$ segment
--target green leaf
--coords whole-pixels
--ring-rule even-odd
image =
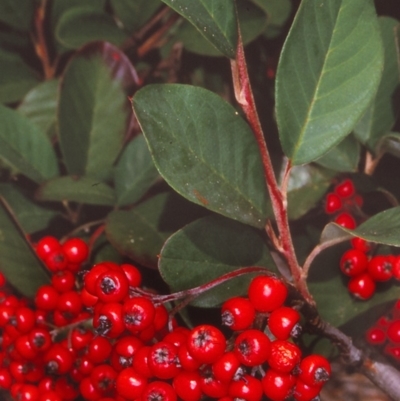
[[[58,212],[48,209],[43,208],[34,203],[18,189],[13,184],[4,184],[0,184],[0,197],[3,197],[9,205],[12,205],[15,216],[24,231],[30,234],[47,228],[53,218],[54,218],[60,214]]]
[[[282,51],[278,67],[276,83],[276,111],[281,143],[284,151],[294,164],[303,164],[317,159],[337,144],[350,133],[373,98],[380,81],[383,65],[383,48],[373,0],[303,0],[300,6]]]
[[[360,158],[360,146],[358,142],[353,135],[350,135],[320,158],[316,160],[316,163],[322,166],[335,171],[342,172],[355,172],[357,171]]]
[[[76,53],[68,65],[62,78],[58,113],[60,144],[68,172],[72,175],[86,175],[102,179],[108,178],[111,174],[112,166],[122,147],[124,138],[128,131],[132,114],[127,96],[126,89],[133,90],[137,81],[136,72],[128,59],[119,49],[108,43],[97,42],[86,46]]]
[[[223,275],[243,267],[258,266],[266,267],[271,271],[277,272],[268,250],[263,239],[257,231],[250,227],[226,218],[214,215],[202,218],[184,227],[169,238],[162,249],[159,264],[159,270],[164,280],[170,287],[172,292],[193,288],[206,283]],[[191,304],[203,307],[211,307],[216,306],[233,296],[246,294],[250,279],[259,273],[238,277],[213,289],[198,297]]]
[[[288,186],[288,214],[290,219],[297,219],[301,217],[314,207],[318,201],[322,198],[331,184],[332,173],[316,166],[307,165],[303,166],[294,166],[291,171]]]
[[[58,80],[53,80],[45,81],[29,91],[18,108],[18,111],[25,116],[44,133],[49,137],[52,137],[55,132],[56,127],[56,113],[58,89]]]
[[[133,106],[157,168],[166,181],[179,193],[186,198],[211,210],[244,223],[261,228],[265,226],[267,194],[261,160],[256,142],[250,129],[233,107],[211,92],[204,89],[185,85],[149,85],[138,91],[133,98]]]
[[[129,0],[111,0],[111,6],[119,20],[123,23],[124,27],[130,32],[134,32],[140,28],[155,12],[162,4],[160,0],[137,0],[133,1]]]
[[[378,154],[387,152],[393,155],[398,158],[400,158],[400,133],[396,132],[391,132],[381,137],[383,138],[378,142],[377,147],[377,152]]]
[[[63,176],[46,182],[37,190],[36,199],[43,201],[70,201],[89,204],[111,206],[116,202],[114,190],[106,184],[94,178],[90,177]]]
[[[30,30],[33,22],[34,11],[35,3],[33,0],[2,0],[0,3],[0,20],[6,24],[14,28],[22,31],[26,31]]]
[[[383,313],[387,307],[387,303],[398,299],[398,287],[393,285],[386,286],[381,282],[377,292],[370,300],[366,301],[357,300],[351,295],[347,289],[348,278],[343,275],[339,268],[340,257],[349,247],[347,243],[340,246],[327,249],[317,257],[312,265],[308,282],[308,286],[317,304],[318,311],[321,315],[322,319],[337,327],[341,327],[347,334],[357,337],[364,334],[367,328],[371,326]]]
[[[168,192],[159,194],[147,200],[128,211],[113,211],[108,215],[106,225],[106,234],[109,241],[119,252],[148,267],[157,268],[158,256],[164,243],[170,235],[185,225],[198,218],[204,216],[206,210],[194,204],[187,201],[174,192]]]
[[[58,23],[56,30],[56,36],[60,43],[68,48],[75,49],[80,47],[89,42],[98,41],[106,41],[118,46],[122,44],[128,37],[117,25],[113,17],[91,6],[74,7],[63,14]]]
[[[19,55],[15,53],[11,53],[0,49],[0,68],[1,72],[0,77],[0,103],[10,103],[18,101],[33,87],[39,83],[39,77],[37,73],[29,67]]]
[[[399,105],[398,98],[399,82],[400,78],[399,73],[399,66],[397,58],[397,43],[396,36],[399,25],[398,21],[389,17],[380,17],[379,20],[381,33],[384,46],[384,66],[382,78],[376,94],[363,116],[354,129],[355,134],[362,143],[366,143],[370,149],[375,150],[376,145],[381,136],[387,133],[393,126],[397,118]]]
[[[54,151],[48,138],[25,117],[21,115],[17,112],[6,107],[0,105],[0,157],[8,164],[29,178],[38,183],[42,182],[57,175],[58,171],[57,159]]]
[[[186,0],[162,0],[164,2],[194,25],[198,31],[222,53],[229,58],[235,58],[237,39],[237,24],[235,7],[235,3],[230,0],[200,0],[189,2]]]
[[[37,290],[42,285],[51,283],[49,277],[46,273],[45,269],[37,257],[33,249],[26,240],[24,233],[18,225],[9,208],[3,201],[0,201],[0,270],[14,287],[25,296],[30,298],[34,297]]]
[[[124,150],[114,170],[114,180],[118,206],[123,206],[137,202],[160,177],[152,159],[146,142],[142,134],[129,143]]]

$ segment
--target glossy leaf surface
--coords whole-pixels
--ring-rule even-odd
[[[128,211],[113,211],[108,216],[106,226],[106,234],[108,239],[111,243],[118,251],[136,261],[148,267],[157,268],[158,256],[164,243],[170,235],[185,225],[198,218],[204,216],[206,210],[192,203],[187,201],[174,192],[168,192],[159,194],[147,200]]]
[[[64,176],[45,182],[38,190],[36,194],[37,199],[44,201],[74,201],[74,202],[98,205],[112,206],[116,202],[114,189],[103,182],[91,177]]]
[[[237,38],[237,22],[234,2],[230,0],[201,0],[188,2],[187,0],[162,0],[165,3],[181,15],[197,28],[196,29],[224,55],[230,58],[235,58]]]
[[[23,59],[18,54],[5,51],[6,50],[0,50],[0,63],[1,67],[0,82],[0,103],[10,103],[21,100],[24,95],[39,82],[39,75],[27,65]]]
[[[277,71],[276,88],[276,111],[281,143],[284,151],[294,164],[302,164],[315,160],[341,141],[349,134],[373,98],[381,77],[383,64],[383,48],[373,0],[303,0],[300,6],[282,51]]]
[[[30,91],[27,94],[18,108],[18,111],[25,116],[43,132],[47,134],[50,138],[55,132],[58,86],[58,80],[49,80],[51,81],[46,81],[38,85]]]
[[[119,49],[108,43],[96,42],[85,47],[77,52],[67,67],[61,82],[60,102],[58,111],[60,144],[66,165],[69,173],[75,175],[87,175],[101,179],[110,177],[112,166],[121,149],[124,138],[128,131],[132,114],[127,96],[126,89],[132,91],[137,81],[136,73],[129,60]]]
[[[234,108],[213,93],[203,89],[185,85],[149,85],[137,92],[133,99],[133,106],[157,168],[166,181],[180,194],[190,200],[211,210],[250,225],[261,228],[265,225],[267,195],[259,152],[250,128],[237,113]]]
[[[0,197],[4,198],[8,204],[12,206],[13,212],[15,216],[25,233],[33,233],[47,228],[51,220],[59,214],[59,213],[50,209],[41,207],[39,206],[22,193],[21,191],[11,184],[2,183],[4,184],[0,184]]]
[[[48,138],[25,117],[15,111],[0,105],[0,157],[22,174],[39,183],[58,175],[58,167],[55,153]]]
[[[33,297],[40,286],[45,284],[49,284],[50,280],[46,272],[44,267],[36,256],[33,249],[26,240],[23,232],[10,212],[12,210],[7,208],[0,198],[0,270],[14,287],[24,295],[28,297]]]
[[[146,142],[142,134],[129,143],[124,150],[114,170],[114,180],[117,199],[117,205],[122,206],[134,203],[138,201],[155,182],[160,177],[152,159]]]
[[[373,100],[356,126],[354,131],[358,139],[367,145],[370,149],[374,150],[378,140],[391,129],[395,122],[398,114],[399,102],[399,81],[400,77],[399,66],[397,51],[397,40],[396,36],[399,25],[398,21],[389,17],[381,17],[379,21],[383,42],[385,55],[384,62],[384,67],[381,81],[377,92]]]
[[[113,17],[104,12],[100,11],[95,8],[87,6],[88,7],[75,7],[63,14],[58,23],[56,30],[56,36],[61,43],[68,48],[76,49],[89,42],[103,40],[118,46],[122,44],[128,37],[117,25]]]
[[[173,292],[193,288],[206,283],[224,274],[242,267],[255,266],[263,266],[272,271],[276,271],[268,250],[259,232],[248,226],[220,216],[208,216],[192,223],[177,232],[169,238],[162,249],[159,264],[160,273]],[[192,304],[197,306],[208,307],[216,306],[232,296],[245,294],[249,283],[253,274],[235,278],[203,294],[195,299]]]

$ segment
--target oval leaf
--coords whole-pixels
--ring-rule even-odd
[[[382,16],[379,20],[384,49],[384,66],[382,78],[377,92],[373,100],[360,120],[354,129],[354,131],[358,139],[367,145],[370,149],[374,150],[378,140],[391,129],[395,122],[398,114],[399,102],[398,103],[399,77],[399,66],[397,56],[397,31],[399,26],[399,22],[392,18]]]
[[[41,285],[49,284],[50,280],[49,276],[46,272],[44,267],[36,255],[33,249],[27,241],[25,235],[12,214],[11,210],[0,197],[0,270],[11,284],[22,294],[29,298],[33,298],[36,292]]]
[[[114,190],[106,184],[91,177],[64,176],[49,181],[42,185],[38,190],[36,194],[36,199],[44,201],[70,201],[98,205],[112,206],[116,202]]]
[[[232,107],[215,94],[204,89],[185,85],[149,85],[137,92],[133,99],[134,109],[159,172],[176,191],[189,200],[216,212],[250,225],[261,228],[265,226],[267,194],[261,160],[258,148],[250,128]]]
[[[237,39],[237,23],[235,7],[235,3],[230,0],[200,0],[189,2],[186,0],[161,0],[185,18],[196,27],[199,32],[223,54],[230,58],[235,58]]]
[[[206,210],[194,204],[187,201],[174,192],[167,192],[155,196],[147,200],[128,211],[113,211],[108,216],[106,224],[106,234],[109,241],[118,251],[143,265],[153,268],[157,268],[158,256],[164,243],[170,235],[185,225],[198,218],[204,216]]]
[[[137,202],[160,177],[158,171],[155,167],[143,135],[140,135],[131,141],[125,148],[114,170],[114,180],[117,198],[117,206],[123,206]]]
[[[57,175],[58,171],[57,159],[54,151],[48,138],[25,117],[21,115],[16,111],[0,105],[0,158],[4,159],[7,163],[21,173],[38,183],[42,182]]]
[[[128,59],[119,49],[108,43],[96,42],[81,49],[71,60],[62,78],[58,113],[60,142],[61,148],[68,171],[72,175],[88,175],[101,179],[108,178],[112,170],[112,166],[120,151],[125,137],[130,127],[132,115],[127,95],[135,88],[137,81],[136,72]]]
[[[106,41],[118,46],[122,44],[128,37],[117,25],[113,17],[93,7],[88,6],[84,7],[75,7],[63,14],[59,21],[56,30],[56,36],[61,43],[68,48],[76,49],[89,42],[100,40]]]
[[[285,153],[291,159],[293,164],[303,164],[317,159],[338,143],[349,134],[372,99],[379,84],[383,66],[383,48],[373,1],[369,0],[303,0],[300,6],[289,34],[284,45],[278,67],[276,83],[276,111],[281,143]]]
[[[179,291],[196,287],[242,267],[255,266],[262,266],[267,268],[271,271],[277,272],[268,250],[263,239],[257,231],[250,227],[223,217],[214,215],[202,218],[184,227],[169,238],[162,249],[159,262],[159,270],[164,280],[170,287],[172,291]],[[204,307],[213,307],[218,305],[233,296],[246,294],[250,279],[259,273],[237,277],[201,295],[193,301],[192,305]]]

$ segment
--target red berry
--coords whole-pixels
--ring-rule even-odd
[[[36,246],[36,252],[39,258],[43,260],[45,260],[48,255],[53,252],[59,250],[61,247],[59,240],[52,236],[46,236],[39,240],[39,241]]]
[[[110,303],[103,304],[99,306],[93,319],[93,326],[97,334],[111,338],[116,338],[120,336],[125,330],[125,326],[123,318],[123,309],[122,304],[115,302],[108,302]]]
[[[376,327],[373,327],[366,331],[366,339],[368,343],[374,345],[383,344],[386,340],[386,335],[385,331],[380,328]]]
[[[365,240],[359,237],[355,237],[351,239],[351,244],[354,249],[357,249],[364,253],[368,253],[371,249],[371,244]]]
[[[11,387],[12,381],[12,377],[8,369],[4,368],[0,368],[0,389],[3,389],[7,390]]]
[[[65,348],[59,343],[54,343],[51,347],[44,355],[43,360],[45,362],[47,371],[53,374],[62,375],[68,373],[72,367],[74,359],[73,360],[73,355],[69,350]]]
[[[92,371],[90,375],[90,379],[92,384],[95,389],[103,394],[104,393],[110,392],[114,389],[117,373],[110,365],[106,364],[96,365]]]
[[[71,271],[67,270],[63,270],[55,273],[52,277],[52,285],[56,290],[57,292],[61,293],[71,291],[74,289],[75,285],[75,277],[73,273]]]
[[[95,295],[104,303],[111,302],[120,302],[126,298],[128,294],[129,288],[129,284],[124,272],[121,270],[109,270],[99,275],[96,281],[96,291]]]
[[[282,306],[287,296],[287,289],[281,280],[271,276],[258,276],[251,281],[248,291],[248,295],[251,302],[256,310],[262,312],[270,312],[279,307]]]
[[[299,348],[294,344],[290,342],[283,340],[276,340],[271,343],[271,347],[270,355],[268,359],[268,365],[273,369],[278,372],[283,373],[288,373],[292,372],[295,367],[300,363],[301,356],[301,352]]]
[[[76,317],[80,312],[83,306],[81,300],[80,295],[75,291],[67,291],[69,292],[62,293],[59,297],[57,304],[57,308],[66,319],[70,320]]]
[[[313,354],[304,358],[301,362],[299,367],[300,373],[298,377],[302,382],[309,386],[316,386],[321,384],[328,380],[330,376],[331,372],[331,367],[329,361],[321,355]]]
[[[111,358],[111,362],[114,368],[119,371],[125,368],[132,366],[134,356],[139,349],[143,347],[143,343],[137,337],[131,336],[124,336],[126,337],[119,338],[114,345],[113,352]]]
[[[44,261],[48,269],[52,272],[60,271],[66,269],[68,264],[68,261],[62,249],[60,248],[61,249],[52,252],[48,255],[46,257]]]
[[[201,381],[201,377],[199,373],[195,372],[181,371],[178,375],[174,377],[173,382],[173,387],[178,397],[184,401],[198,401],[202,398]]]
[[[141,331],[148,327],[152,324],[155,314],[155,308],[153,304],[149,299],[142,297],[133,297],[123,303],[123,318],[125,325],[126,329],[133,333]]]
[[[230,382],[234,377],[238,371],[241,364],[235,352],[230,351],[221,356],[218,360],[213,363],[212,368],[212,372],[215,378],[222,381],[226,382]]]
[[[237,357],[242,364],[246,366],[255,366],[260,365],[267,361],[270,354],[271,341],[269,339],[264,333],[258,330],[251,329],[241,333],[236,339],[234,345],[234,351]]]
[[[180,371],[179,362],[177,355],[177,348],[173,344],[163,341],[155,344],[151,347],[148,364],[154,376],[160,379],[170,379],[177,375]]]
[[[87,355],[90,360],[95,364],[99,364],[103,362],[108,359],[111,354],[112,350],[112,346],[109,340],[100,336],[98,336],[93,338],[90,342],[88,346]]]
[[[0,287],[3,287],[6,283],[6,279],[3,273],[1,271],[0,274]]]
[[[93,383],[90,379],[90,377],[85,377],[79,384],[79,389],[82,396],[85,400],[90,401],[97,401],[102,395],[102,393],[94,387]]]
[[[290,336],[294,337],[298,337],[301,332],[301,326],[299,325],[300,317],[299,312],[292,308],[288,307],[282,306],[271,313],[268,319],[268,326],[271,332],[277,339],[284,340],[288,339]]]
[[[392,263],[389,257],[380,255],[371,258],[367,265],[367,269],[368,273],[374,281],[387,281],[391,279],[393,275],[392,269],[393,271]]]
[[[153,377],[153,373],[149,367],[149,363],[151,348],[150,346],[144,346],[137,350],[133,359],[133,368],[147,378],[149,378]]]
[[[176,401],[177,397],[176,393],[174,389],[171,385],[166,382],[162,381],[154,381],[148,384],[147,384],[142,394],[141,399],[143,401]]]
[[[340,213],[335,219],[334,222],[339,225],[345,228],[350,229],[352,230],[356,228],[356,222],[353,216],[350,214],[346,212],[342,212],[344,213]]]
[[[103,273],[112,270],[119,270],[119,266],[112,262],[103,262],[93,266],[89,272],[85,274],[84,279],[84,287],[90,294],[95,295],[97,290],[96,286],[98,277]]]
[[[128,280],[130,288],[131,287],[139,287],[141,283],[142,279],[142,276],[139,270],[136,266],[129,264],[125,263],[120,266],[121,270],[122,269],[126,276]]]
[[[262,385],[264,393],[271,401],[283,401],[289,398],[293,391],[296,382],[296,378],[292,375],[274,371],[273,369],[269,369],[266,373],[262,380]]]
[[[22,333],[27,333],[31,331],[35,325],[36,319],[36,317],[34,311],[27,307],[17,307],[14,313],[14,316],[11,321],[18,331]]]
[[[69,263],[76,264],[80,264],[87,260],[89,254],[89,250],[88,246],[85,241],[79,238],[71,238],[66,241],[62,246],[64,252]]]
[[[351,294],[358,298],[362,300],[366,300],[372,297],[375,291],[376,286],[375,282],[367,272],[351,278],[348,284],[348,289]]]
[[[188,350],[192,356],[200,362],[211,364],[220,358],[224,353],[226,345],[226,341],[222,332],[217,328],[211,325],[204,325],[206,324],[195,327],[189,334],[187,341]]]
[[[188,371],[197,371],[201,365],[201,362],[194,358],[193,357],[188,350],[187,343],[185,343],[180,346],[178,350],[178,357],[183,370]]]
[[[321,390],[322,386],[323,385],[311,386],[310,386],[301,381],[302,380],[297,379],[296,384],[294,388],[293,395],[295,400],[298,401],[314,401],[314,400],[319,394]]]
[[[231,382],[228,392],[231,397],[242,400],[249,401],[257,401],[261,400],[263,392],[262,386],[260,380],[250,375],[246,374],[236,380]]]
[[[367,256],[361,251],[357,249],[350,249],[343,254],[340,261],[340,268],[343,273],[348,276],[353,277],[358,275],[366,270],[368,262]]]
[[[347,198],[352,196],[355,194],[355,190],[353,182],[349,179],[346,179],[342,181],[342,182],[335,186],[334,190],[336,194],[343,198]]]
[[[56,309],[58,301],[59,295],[57,291],[50,285],[42,285],[38,290],[35,297],[35,304],[37,308],[42,310],[49,311]]]
[[[391,341],[395,343],[399,343],[400,341],[400,320],[394,320],[389,326],[387,332],[388,337]]]
[[[228,395],[229,383],[221,381],[217,379],[211,375],[207,375],[201,378],[201,389],[204,394],[205,395],[212,398],[219,398],[224,397]]]
[[[333,193],[328,193],[326,197],[325,208],[325,212],[328,214],[332,214],[338,211],[343,207],[342,202],[340,198],[337,194]]]
[[[116,388],[117,392],[120,396],[124,397],[129,400],[133,400],[141,397],[147,384],[147,379],[142,375],[132,368],[126,368],[119,373],[116,380]]]
[[[254,320],[255,314],[255,310],[252,304],[248,299],[241,297],[233,297],[226,301],[222,306],[222,323],[227,326],[236,331],[246,329],[250,327]]]

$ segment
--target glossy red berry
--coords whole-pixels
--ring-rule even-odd
[[[41,238],[37,244],[35,250],[36,248],[36,253],[40,259],[45,260],[47,256],[51,253],[60,249],[61,249],[61,246],[57,238],[56,238],[52,236],[46,236],[42,238]]]
[[[164,381],[154,381],[147,384],[142,394],[141,399],[143,401],[176,401],[177,397],[176,393],[173,387],[168,383]]]
[[[350,214],[346,212],[342,212],[344,213],[340,213],[335,219],[334,222],[343,227],[352,230],[356,228],[356,222],[353,216]]]
[[[111,338],[118,338],[125,330],[125,324],[123,318],[123,309],[122,304],[115,302],[111,302],[100,305],[93,319],[93,326],[97,334]]]
[[[68,264],[68,261],[62,249],[60,248],[61,249],[52,252],[48,255],[46,257],[44,261],[44,262],[48,269],[52,272],[60,271],[66,269]]]
[[[341,182],[335,186],[334,191],[336,194],[342,198],[347,198],[352,196],[355,194],[355,190],[353,182],[349,179],[346,179]]]
[[[270,354],[267,361],[269,366],[276,371],[282,373],[290,373],[297,367],[300,362],[301,358],[301,352],[298,346],[288,341],[284,340],[276,340],[271,343],[271,349]]]
[[[289,398],[292,393],[296,382],[295,376],[288,374],[278,372],[272,369],[268,369],[266,373],[261,382],[262,384],[264,394],[272,401],[284,401]]]
[[[393,268],[391,260],[388,256],[379,255],[371,258],[367,265],[367,269],[368,273],[374,281],[387,281],[391,279],[393,275]]]
[[[151,348],[150,346],[144,346],[137,350],[133,359],[133,363],[132,367],[137,371],[147,378],[149,378],[153,377],[153,373],[149,367],[149,363]]]
[[[155,308],[153,304],[149,299],[142,297],[133,297],[123,303],[123,320],[125,324],[126,329],[134,333],[141,331],[148,327],[152,324],[155,314]]]
[[[348,284],[348,289],[351,294],[358,298],[362,300],[366,300],[372,297],[375,292],[376,285],[375,282],[367,272],[351,278]]]
[[[43,360],[46,365],[46,369],[49,373],[53,374],[62,375],[68,373],[72,367],[74,361],[73,354],[69,350],[65,348],[59,343],[54,343],[51,347],[44,355]]]
[[[179,347],[178,352],[178,357],[183,370],[188,371],[197,371],[201,365],[201,362],[196,359],[192,356],[188,350],[187,343],[184,343]]]
[[[141,397],[147,384],[147,379],[142,375],[132,368],[126,368],[119,373],[116,380],[116,390],[119,395],[129,400],[133,400]]]
[[[90,379],[93,386],[96,390],[102,393],[109,393],[114,390],[117,373],[109,364],[101,364],[94,367],[90,375]]]
[[[316,386],[321,384],[327,381],[331,374],[331,368],[330,364],[328,360],[322,356],[317,354],[312,354],[302,359],[299,368],[300,372],[298,377],[301,381],[309,386]]]
[[[371,244],[365,240],[359,237],[355,237],[351,239],[351,246],[355,249],[359,250],[364,253],[366,253],[370,251],[371,249]]]
[[[88,357],[93,363],[98,364],[103,362],[108,359],[111,354],[112,350],[112,346],[109,340],[100,336],[98,336],[93,338],[90,342],[88,346],[87,355]]]
[[[252,303],[248,299],[241,297],[233,297],[223,303],[221,311],[222,313],[222,324],[227,326],[236,331],[245,329],[249,328],[252,324],[254,320],[255,316],[255,310]]]
[[[111,302],[120,302],[126,298],[128,294],[129,288],[129,284],[124,272],[120,270],[110,270],[103,273],[99,275],[96,281],[96,291],[95,295],[104,303]]]
[[[177,354],[177,348],[173,344],[163,341],[161,341],[153,345],[151,348],[148,361],[149,367],[152,372],[154,376],[160,379],[170,379],[177,375],[180,371],[179,361]]]
[[[181,371],[178,375],[174,377],[173,382],[173,387],[178,397],[184,401],[198,401],[202,398],[201,381],[201,377],[199,373],[194,371],[192,372],[185,371]]]
[[[102,395],[102,393],[94,387],[93,383],[90,379],[90,377],[85,377],[79,384],[79,390],[83,398],[88,401],[95,401],[99,399]]]
[[[71,291],[74,289],[75,285],[75,276],[71,271],[67,270],[63,270],[55,273],[52,277],[52,285],[56,290],[57,292],[61,293]]]
[[[141,273],[137,267],[131,264],[124,263],[120,267],[125,274],[126,278],[127,276],[128,282],[130,287],[139,287],[141,283],[142,279],[142,277]]]
[[[200,362],[211,364],[220,358],[224,353],[226,345],[226,340],[222,332],[214,326],[205,324],[195,327],[189,334],[187,341],[187,348],[191,355]]]
[[[383,344],[386,340],[386,335],[385,331],[378,327],[373,327],[369,329],[368,329],[366,333],[366,339],[368,343],[372,345],[376,345]]]
[[[28,334],[29,340],[33,348],[37,350],[38,352],[42,352],[46,351],[50,348],[52,343],[52,339],[50,334],[47,329],[39,327],[35,327],[37,328],[32,329],[30,333]]]
[[[215,378],[222,381],[226,382],[230,382],[234,378],[238,371],[241,365],[241,363],[238,358],[235,352],[231,351],[223,354],[218,360],[213,363],[212,368],[212,372]]]
[[[7,390],[11,387],[12,383],[12,377],[8,369],[4,368],[0,368],[0,389]]]
[[[286,299],[287,295],[287,288],[281,280],[271,276],[258,276],[251,281],[248,291],[248,295],[251,302],[256,310],[262,312],[270,312],[279,307],[282,306]]]
[[[137,351],[143,346],[143,342],[134,336],[124,336],[126,337],[119,338],[114,345],[113,352],[111,358],[111,362],[114,368],[119,371],[125,368],[132,366],[134,357]]]
[[[235,354],[241,363],[246,366],[255,366],[260,365],[267,361],[270,354],[271,342],[267,336],[262,332],[258,330],[253,329],[249,329],[241,333],[236,339],[234,345],[234,350]]]
[[[326,197],[325,208],[325,212],[328,214],[332,214],[338,211],[343,207],[342,202],[342,201],[338,195],[334,193],[328,193]]]
[[[27,307],[19,307],[15,309],[14,315],[10,322],[14,325],[19,332],[23,333],[27,333],[31,331],[35,325],[36,321],[36,317],[34,311]]]
[[[60,294],[57,304],[57,308],[65,318],[69,320],[75,318],[80,312],[82,308],[82,303],[81,298],[79,293],[75,291],[69,291],[64,293]]]
[[[368,259],[366,255],[361,251],[357,249],[350,249],[345,252],[342,256],[340,262],[340,268],[343,273],[348,276],[353,277],[358,275],[363,272],[367,269]]]
[[[205,395],[212,398],[221,398],[227,396],[229,388],[229,383],[221,381],[217,379],[211,374],[206,373],[204,377],[201,378],[201,389],[204,394]]]
[[[232,398],[237,399],[248,401],[257,401],[261,400],[263,392],[262,386],[260,380],[250,375],[246,374],[236,380],[232,381],[229,387],[228,393]]]
[[[89,254],[89,250],[88,246],[85,241],[79,238],[69,238],[62,246],[63,251],[69,263],[76,264],[80,264],[87,260]]]
[[[391,323],[390,324],[387,331],[387,335],[390,340],[395,343],[400,343],[400,320],[396,320]]]
[[[284,340],[288,339],[290,337],[298,337],[301,332],[301,327],[299,324],[300,319],[300,315],[298,311],[292,308],[283,306],[282,307],[275,309],[270,315],[268,319],[268,326],[271,332],[277,339]]]
[[[49,311],[56,309],[58,303],[59,293],[50,285],[42,285],[38,290],[35,297],[35,304],[37,308],[42,310]]]
[[[313,386],[309,386],[299,379],[297,379],[296,382],[293,393],[293,396],[296,401],[314,401],[314,400],[319,394],[321,390],[322,386],[322,385]]]

